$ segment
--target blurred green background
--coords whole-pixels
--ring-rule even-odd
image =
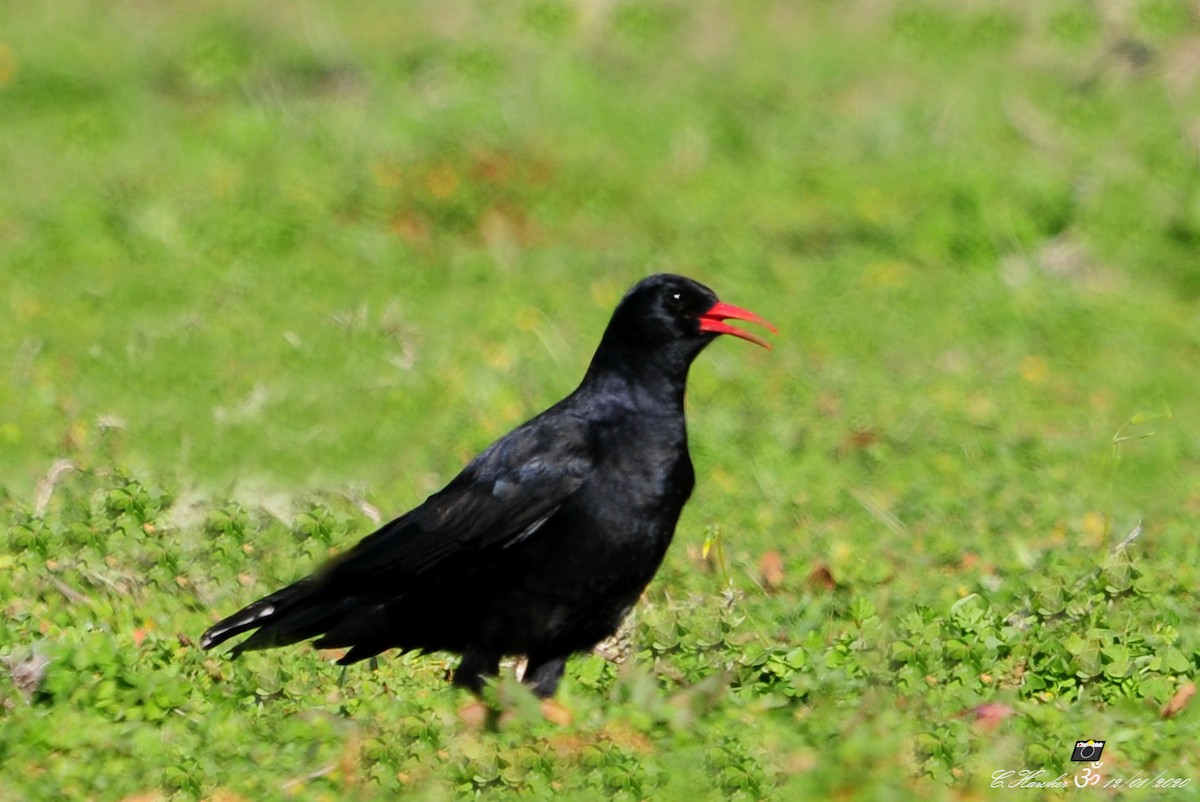
[[[394,515],[438,488],[482,446],[573,389],[621,292],[649,272],[684,272],[780,326],[772,354],[733,340],[714,344],[693,369],[689,413],[700,483],[649,609],[694,592],[717,599],[727,579],[694,553],[713,526],[723,527],[733,584],[764,640],[821,659],[851,624],[873,618],[887,628],[918,607],[937,619],[973,592],[991,600],[994,625],[1035,604],[1042,578],[1109,600],[1088,621],[1102,621],[1128,588],[1071,584],[1141,519],[1137,595],[1118,641],[1173,615],[1165,642],[1181,655],[1150,669],[1156,641],[1135,649],[1140,674],[1159,683],[1090,686],[1085,667],[1064,663],[1054,716],[1020,669],[1005,698],[1019,710],[1010,762],[1060,760],[1061,745],[1030,751],[1045,739],[1105,736],[1059,726],[1082,721],[1166,740],[1160,753],[1132,752],[1127,767],[1195,768],[1196,713],[1164,719],[1158,710],[1200,667],[1195,518],[1200,509],[1197,373],[1200,345],[1200,7],[1184,0],[685,2],[681,0],[248,4],[48,1],[0,4],[0,465],[8,515],[5,657],[14,660],[39,636],[67,654],[87,627],[121,632],[153,620],[162,636],[199,631],[214,616],[308,570],[326,546],[344,547],[371,525],[340,493]],[[809,793],[833,793],[845,767],[866,760],[858,791],[868,796],[918,776],[961,785],[972,735],[957,711],[992,697],[979,676],[871,700],[893,712],[916,697],[922,713],[868,721],[861,750],[822,752],[839,713],[803,719],[815,694],[792,669],[793,703],[751,750],[771,777],[810,777]],[[78,581],[118,610],[79,616],[41,573],[65,542],[13,533],[85,520],[93,535],[121,529],[126,476],[163,486],[162,515],[184,495],[208,528],[176,509],[168,540],[84,539],[108,567],[178,561],[177,570],[121,596],[83,571]],[[212,553],[213,517],[230,498],[245,506],[258,558]],[[56,790],[112,799],[136,789],[82,780],[30,737],[0,756],[58,765]],[[34,514],[36,484],[59,458],[82,469],[76,494]],[[226,785],[258,798],[277,778],[248,781],[234,770],[214,780],[171,780],[163,793],[202,797]],[[342,515],[315,555],[296,545],[313,526],[291,520],[315,495]],[[198,658],[177,645],[195,704],[215,691]],[[222,669],[247,681],[281,658],[311,668],[315,658],[300,650]],[[694,665],[697,678],[746,652],[735,636]],[[954,748],[919,741],[923,717],[952,722]],[[873,688],[897,669],[887,653],[855,676]],[[31,733],[71,695],[64,691],[22,718]],[[1075,631],[1051,609],[1037,634],[1053,642]],[[695,678],[687,670],[656,673],[662,694]],[[768,797],[784,786],[765,782],[721,790]],[[652,724],[637,730],[661,751],[676,743]],[[577,687],[575,702],[603,717],[604,701]],[[1122,719],[1105,706],[1117,697],[1142,700]],[[782,579],[764,579],[767,552],[780,559]],[[658,624],[641,624],[634,640],[653,642]],[[89,725],[87,694],[77,698],[80,730]],[[363,727],[391,727],[385,705]],[[280,520],[255,524],[256,504]],[[567,788],[615,790],[583,779]],[[305,773],[302,756],[279,772]]]
[[[113,449],[124,459],[197,478],[262,474],[282,480],[352,476],[375,483],[415,469],[448,470],[480,443],[572,388],[617,297],[636,278],[664,269],[693,275],[784,326],[779,355],[769,360],[723,344],[701,370],[699,415],[719,405],[745,421],[755,404],[774,404],[764,424],[788,439],[814,427],[813,404],[824,394],[841,398],[843,416],[864,426],[899,423],[935,437],[947,417],[976,416],[1005,435],[1034,424],[1095,443],[1137,407],[1171,401],[1183,412],[1196,351],[1200,198],[1195,9],[1184,2],[1048,3],[462,3],[137,6],[63,2],[11,5],[2,11],[0,277],[9,323],[0,334],[7,389],[0,404],[0,462],[4,483],[28,490],[51,459]]]

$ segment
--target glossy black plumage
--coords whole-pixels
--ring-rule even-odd
[[[658,569],[695,480],[688,452],[683,402],[688,369],[695,356],[721,332],[765,343],[721,321],[731,318],[766,323],[752,314],[720,302],[711,290],[685,277],[663,274],[649,277],[632,288],[617,307],[581,385],[565,399],[492,444],[442,490],[303,579],[252,604],[208,629],[200,640],[206,650],[240,633],[254,630],[232,653],[291,644],[315,637],[317,648],[350,648],[339,663],[352,663],[391,648],[462,653],[455,683],[478,691],[484,678],[495,674],[503,655],[528,655],[525,679],[540,696],[554,693],[569,654],[589,649],[613,632]]]

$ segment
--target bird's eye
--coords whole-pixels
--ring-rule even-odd
[[[683,296],[681,292],[675,291],[667,294],[666,302],[669,307],[674,310],[678,310],[683,308],[684,304]]]

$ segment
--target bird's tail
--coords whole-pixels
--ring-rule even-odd
[[[320,587],[310,580],[301,580],[253,603],[214,625],[204,632],[200,639],[201,649],[210,649],[229,639],[247,631],[256,630],[251,636],[234,647],[230,654],[235,657],[245,651],[290,645],[324,633],[342,619],[348,607],[353,606],[353,599],[330,599],[320,592]]]

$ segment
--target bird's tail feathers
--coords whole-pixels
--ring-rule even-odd
[[[200,638],[201,649],[210,649],[233,637],[248,631],[258,630],[231,650],[231,656],[236,656],[245,651],[288,645],[319,635],[335,624],[353,600],[333,600],[322,598],[313,584],[302,580],[257,601],[212,626]]]
[[[275,614],[276,608],[269,597],[255,602],[214,625],[204,632],[200,639],[201,648],[207,650],[243,632],[263,626],[271,616]]]

